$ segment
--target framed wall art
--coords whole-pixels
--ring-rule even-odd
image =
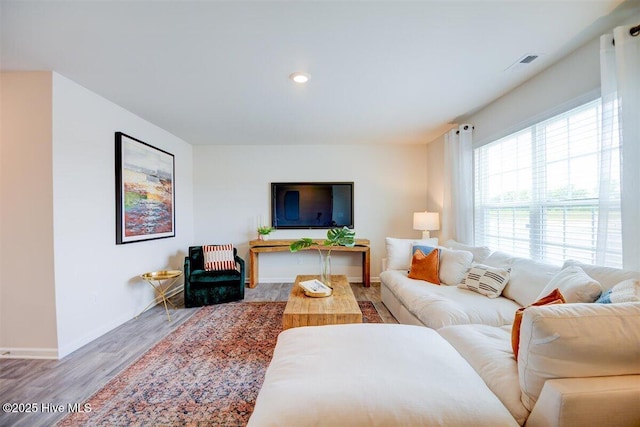
[[[122,244],[154,239],[166,238],[175,236],[175,163],[173,155],[121,132],[115,132],[116,184],[116,244]]]

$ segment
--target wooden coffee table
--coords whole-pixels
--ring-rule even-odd
[[[304,295],[303,289],[298,285],[299,282],[318,278],[318,276],[308,275],[301,275],[296,277],[295,283],[291,291],[283,316],[283,330],[300,326],[315,326],[333,324],[362,323],[362,314],[346,276],[342,275],[332,275],[333,294],[329,297],[319,298],[308,297]]]

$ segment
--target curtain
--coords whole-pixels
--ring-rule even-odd
[[[617,92],[617,84],[615,72],[615,49],[613,43],[613,34],[602,36],[600,42],[601,102],[599,161],[598,221],[596,239],[596,255],[595,264],[600,265],[608,265],[613,263],[607,258],[608,250],[611,244],[611,239],[620,238],[620,226],[614,227],[615,216],[620,213],[620,168],[619,133],[617,119],[618,115]],[[618,266],[622,264],[620,259]]]
[[[601,69],[603,109],[603,125],[607,114],[613,114],[613,109],[617,107],[619,124],[620,152],[620,175],[622,239],[622,247],[623,267],[627,269],[640,270],[640,226],[637,221],[640,216],[640,47],[639,27],[624,26],[615,28],[612,35],[604,35],[601,39]],[[606,244],[607,238],[598,234],[598,245]],[[603,147],[607,138],[613,139],[603,127]],[[601,189],[607,187],[606,176],[601,176]],[[601,172],[607,168],[606,159],[601,164]]]
[[[473,125],[463,124],[445,134],[445,156],[443,189],[444,193],[442,219],[442,240],[451,239],[467,244],[473,244],[473,162],[472,139]]]

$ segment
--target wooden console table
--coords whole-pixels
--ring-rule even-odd
[[[249,242],[250,262],[249,287],[253,288],[258,284],[259,268],[258,257],[259,253],[276,252],[289,252],[289,245],[298,239],[283,239],[281,240],[252,240]],[[370,241],[367,239],[356,239],[356,245],[352,247],[338,246],[327,247],[323,245],[324,239],[314,239],[315,245],[301,250],[322,250],[326,251],[330,249],[332,252],[358,252],[362,253],[362,276],[363,284],[366,288],[370,286]]]

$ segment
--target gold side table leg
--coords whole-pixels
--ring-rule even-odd
[[[162,297],[165,309],[168,319],[169,323],[171,320],[171,319],[169,311],[167,305],[167,298],[166,298],[163,293]]]
[[[136,317],[136,318],[151,307],[162,301],[169,321],[171,320],[168,304],[172,306],[174,309],[178,309],[170,300],[171,297],[177,295],[179,290],[173,287],[182,274],[181,271],[179,275],[162,278],[154,277],[156,278],[147,277],[144,275],[141,276],[144,280],[152,286],[157,293],[153,301],[141,312]],[[166,280],[163,287],[162,280]],[[154,279],[157,283],[157,285],[153,283]]]
[[[173,287],[179,277],[179,275],[169,282],[165,282],[165,286],[163,287],[160,280],[158,280],[158,285],[156,288],[158,291],[164,305],[167,316],[169,321],[171,321],[170,313],[167,304],[168,302],[174,309],[178,308],[171,302],[167,296],[168,291]]]

